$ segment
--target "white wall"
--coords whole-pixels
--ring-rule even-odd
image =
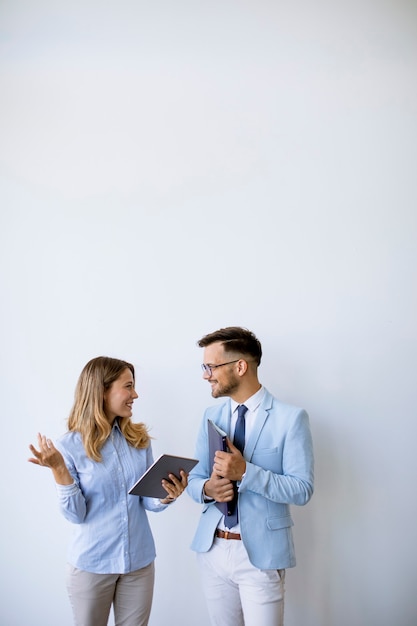
[[[9,626],[69,626],[72,622],[64,584],[65,553],[70,527],[59,515],[51,473],[25,462],[39,430],[55,438],[64,431],[77,377],[88,359],[103,354],[129,359],[137,366],[139,398],[134,417],[152,427],[154,451],[191,454],[204,407],[213,401],[199,369],[202,355],[196,340],[223,325],[244,324],[260,336],[265,355],[259,376],[278,397],[305,407],[310,413],[316,453],[316,492],[308,507],[293,509],[298,566],[287,574],[286,626],[410,626],[416,623],[416,376],[416,223],[417,4],[407,0],[325,2],[154,0],[61,3],[45,0],[4,0],[0,5],[0,108],[1,296],[2,502],[0,623]],[[153,626],[208,626],[198,575],[190,545],[200,508],[186,496],[166,513],[150,516],[158,549]]]

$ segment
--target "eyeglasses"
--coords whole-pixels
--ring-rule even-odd
[[[220,367],[238,362],[241,359],[237,359],[230,362],[228,362],[216,365],[212,365],[204,364],[204,362],[201,366],[203,370],[204,373],[209,375],[211,378],[212,372],[213,370]]]

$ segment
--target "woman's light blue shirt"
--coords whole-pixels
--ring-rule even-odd
[[[67,466],[74,480],[72,485],[57,485],[60,508],[66,519],[75,524],[73,533],[68,550],[68,561],[77,568],[94,573],[127,573],[144,567],[152,562],[156,555],[154,541],[145,510],[158,511],[165,509],[167,505],[162,505],[158,499],[129,495],[128,491],[153,462],[151,445],[144,449],[136,449],[129,445],[115,421],[111,435],[101,450],[102,462],[96,462],[87,457],[79,432],[68,432],[57,441],[57,447],[62,453]]]

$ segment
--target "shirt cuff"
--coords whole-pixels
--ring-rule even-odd
[[[214,502],[214,498],[212,498],[206,495],[204,488],[207,481],[206,480],[203,486],[202,493],[203,503],[207,503]]]
[[[242,475],[241,479],[238,482],[237,480],[237,485],[239,488],[242,483],[246,475],[246,470]]]
[[[74,481],[72,484],[68,485],[60,485],[62,484],[55,483],[57,491],[59,496],[66,497],[74,495],[75,495],[79,492],[78,486]]]

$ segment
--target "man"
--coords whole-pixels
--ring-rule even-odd
[[[206,409],[198,436],[195,455],[199,462],[189,475],[188,492],[194,500],[203,504],[202,514],[191,548],[196,551],[211,623],[216,626],[283,626],[285,568],[296,566],[291,528],[292,524],[289,505],[305,505],[313,494],[313,451],[308,416],[304,410],[281,402],[271,395],[258,381],[258,369],[262,354],[261,343],[251,331],[238,327],[227,327],[206,335],[197,344],[204,349],[203,377],[210,383],[213,398],[228,397],[226,401]],[[213,462],[209,457],[208,435],[208,419],[228,434],[227,451],[216,451]],[[217,503],[228,503],[225,516]],[[236,435],[243,441],[231,443]],[[237,496],[237,507],[233,504]]]

